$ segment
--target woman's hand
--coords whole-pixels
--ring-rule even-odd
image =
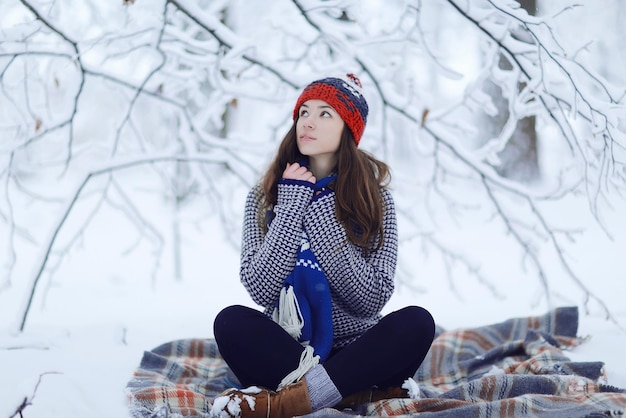
[[[286,179],[290,179],[308,181],[312,183],[316,183],[316,179],[312,173],[307,168],[296,163],[291,164],[287,163],[287,165],[282,175],[282,177]]]

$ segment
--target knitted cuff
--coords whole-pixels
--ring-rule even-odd
[[[278,188],[277,205],[285,205],[289,202],[299,202],[298,205],[306,206],[310,201],[314,193],[314,184],[308,181],[288,179],[281,179],[278,183]]]
[[[331,407],[337,404],[342,398],[342,396],[322,365],[317,365],[306,373],[304,377],[308,389],[313,412],[327,407]]]

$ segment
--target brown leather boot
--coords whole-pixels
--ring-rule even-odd
[[[300,381],[285,387],[277,392],[255,387],[239,390],[231,389],[224,392],[214,400],[211,416],[223,418],[230,417],[255,418],[289,418],[307,414],[313,412],[305,379],[301,379]]]
[[[385,399],[408,398],[408,391],[400,387],[389,387],[384,389],[374,388],[368,389],[346,397],[333,407],[340,410],[347,409],[354,409],[360,405]]]

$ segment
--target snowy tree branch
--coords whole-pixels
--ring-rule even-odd
[[[231,51],[231,54],[241,52],[238,50],[232,51],[236,46],[239,47],[244,44],[233,32],[214,18],[204,13],[195,3],[185,0],[168,0],[168,2],[186,15],[193,21],[208,32],[222,45]],[[299,85],[288,77],[271,63],[259,57],[253,57],[248,53],[241,51],[242,58],[254,65],[262,67],[274,75],[283,82],[295,88]]]
[[[603,166],[607,161],[612,164],[611,171],[619,171],[618,167],[624,167],[626,161],[615,157],[614,147],[624,148],[625,144],[619,143],[615,136],[616,122],[618,106],[613,110],[605,106],[600,109],[598,98],[591,98],[589,93],[581,88],[584,84],[581,77],[586,77],[593,88],[604,93],[604,97],[599,98],[609,105],[618,104],[603,81],[579,64],[563,57],[556,56],[560,48],[553,37],[552,32],[548,30],[549,37],[545,37],[530,27],[541,25],[545,27],[545,23],[531,18],[518,8],[514,10],[494,1],[488,3],[502,16],[508,17],[513,24],[518,25],[531,42],[526,43],[514,38],[514,32],[508,30],[501,38],[495,35],[492,21],[489,26],[472,15],[478,8],[464,10],[455,0],[448,1],[459,13],[470,21],[490,39],[521,72],[529,94],[540,102],[545,111],[558,127],[565,139],[576,144],[581,156],[586,162],[587,177],[590,182],[590,171],[598,165]],[[592,159],[593,155],[585,150],[590,146],[597,149],[595,144],[582,144],[566,112],[575,113],[592,124],[593,136],[603,142],[600,161]],[[567,90],[551,88],[548,71],[564,74],[567,82]],[[601,169],[597,171],[599,178],[606,178],[605,171]],[[590,200],[595,201],[595,194],[589,191]],[[576,74],[572,71],[578,68],[582,74]]]
[[[27,321],[28,316],[34,297],[36,289],[58,235],[63,227],[73,208],[80,198],[83,191],[92,178],[102,175],[140,165],[157,163],[167,161],[177,161],[194,162],[216,164],[225,164],[224,158],[212,157],[205,155],[152,155],[128,160],[111,163],[95,169],[87,173],[82,180],[78,182],[73,192],[69,194],[68,200],[65,204],[63,209],[59,213],[59,218],[54,223],[48,239],[41,249],[41,252],[34,264],[35,268],[32,279],[30,281],[29,292],[23,309],[20,315],[19,332],[23,331]]]
[[[73,58],[81,71],[81,75],[79,79],[79,85],[76,93],[74,97],[74,101],[72,111],[68,119],[49,130],[44,131],[39,137],[43,136],[48,133],[61,128],[69,124],[68,148],[67,146],[68,152],[66,159],[66,166],[68,165],[72,157],[72,146],[74,138],[74,119],[78,110],[78,102],[84,87],[85,81],[85,77],[79,49],[77,43],[73,41],[47,19],[41,15],[35,7],[29,2],[25,0],[20,0],[23,5],[32,12],[36,19],[42,22],[47,27],[68,43],[69,43],[74,51],[75,55]],[[29,142],[36,139],[35,138],[31,138]]]

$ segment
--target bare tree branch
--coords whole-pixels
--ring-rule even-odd
[[[25,409],[29,406],[33,405],[33,402],[40,384],[44,375],[55,374],[61,374],[58,372],[45,372],[40,375],[31,395],[30,398],[26,397],[23,400],[12,415],[9,416],[9,418],[14,418],[18,416],[18,414],[20,418],[23,418],[23,413]]]
[[[207,155],[151,155],[129,160],[111,163],[95,169],[87,173],[82,180],[78,182],[73,192],[69,194],[68,200],[65,205],[64,209],[60,211],[60,216],[58,220],[54,222],[52,230],[46,244],[42,248],[41,253],[34,264],[35,270],[31,282],[29,293],[24,307],[20,315],[19,332],[23,331],[26,324],[27,319],[34,297],[37,286],[44,270],[48,259],[57,237],[62,229],[74,206],[78,201],[84,189],[91,179],[98,176],[140,165],[147,164],[152,164],[165,161],[182,161],[215,164],[226,164],[222,157],[211,157]]]
[[[68,153],[66,159],[66,168],[72,157],[72,146],[74,138],[74,119],[78,110],[78,102],[84,87],[85,81],[85,75],[78,45],[75,41],[72,40],[47,19],[43,17],[31,3],[26,0],[20,0],[23,5],[32,12],[36,19],[42,22],[47,27],[68,43],[70,44],[75,54],[74,58],[81,73],[81,77],[79,79],[79,85],[74,100],[73,108],[71,114],[68,119],[46,133],[50,132],[63,127],[69,124]]]

